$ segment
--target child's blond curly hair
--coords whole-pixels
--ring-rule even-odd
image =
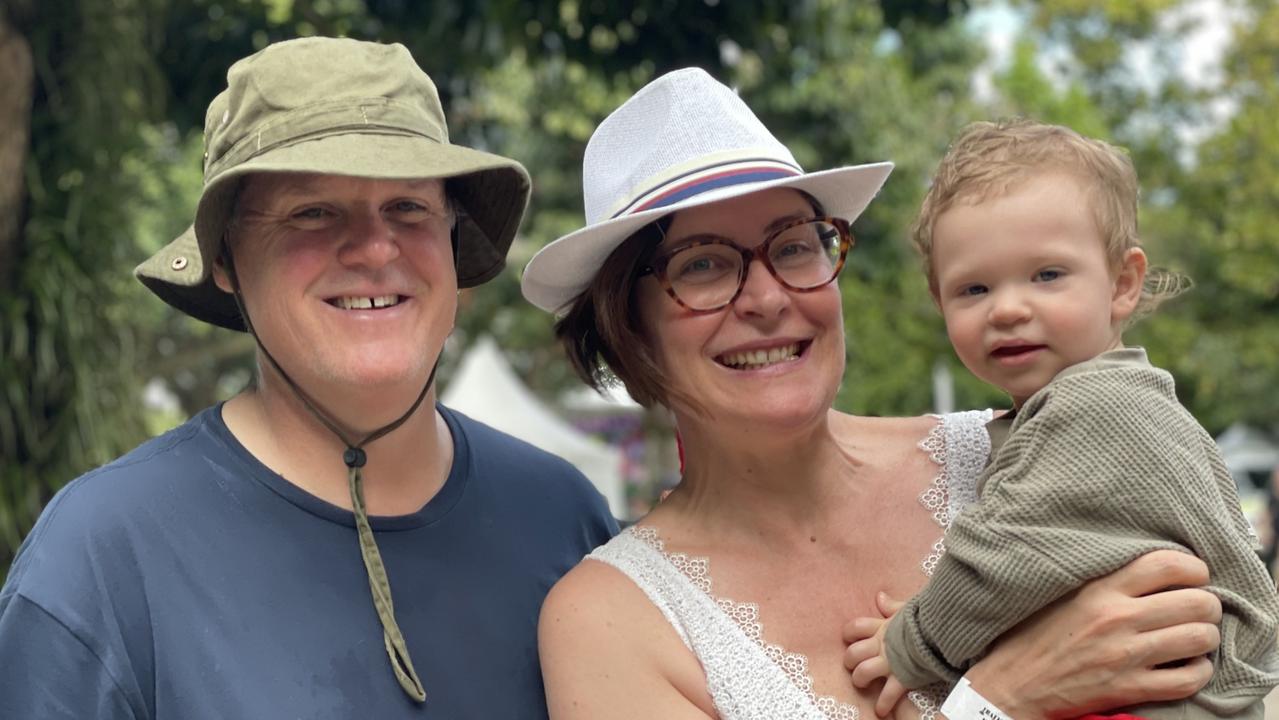
[[[1014,184],[1041,173],[1057,171],[1077,177],[1085,191],[1095,223],[1102,236],[1112,266],[1117,267],[1128,249],[1140,247],[1138,228],[1138,182],[1136,172],[1126,152],[1106,142],[1082,136],[1070,128],[1021,118],[992,122],[973,122],[963,129],[940,162],[911,231],[912,241],[921,255],[930,290],[937,295],[936,276],[932,265],[933,229],[942,213],[959,203],[977,203],[1008,193]],[[1153,266],[1148,270],[1143,291],[1133,319],[1149,313],[1163,301],[1179,294],[1190,286],[1188,277]]]

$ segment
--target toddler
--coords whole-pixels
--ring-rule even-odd
[[[955,352],[971,373],[1009,393],[1014,409],[991,423],[992,459],[979,484],[980,501],[959,514],[945,533],[946,553],[926,587],[888,620],[866,619],[851,622],[847,663],[858,686],[885,678],[876,711],[885,716],[906,689],[956,680],[1007,630],[1087,581],[1110,573],[1147,551],[1175,547],[1205,560],[1224,609],[1220,650],[1211,658],[1215,672],[1208,685],[1188,700],[1124,710],[1149,718],[1232,717],[1262,718],[1262,699],[1279,681],[1275,647],[1279,610],[1275,589],[1256,553],[1257,541],[1239,507],[1234,484],[1210,436],[1177,401],[1171,375],[1149,364],[1144,349],[1124,346],[1120,334],[1130,322],[1182,288],[1176,276],[1149,268],[1137,234],[1137,178],[1126,153],[1062,127],[1021,120],[968,126],[942,160],[912,233]],[[986,706],[980,711],[998,718],[998,709]],[[969,691],[968,702],[983,702]]]

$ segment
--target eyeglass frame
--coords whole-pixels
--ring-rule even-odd
[[[837,279],[845,263],[848,254],[857,241],[851,230],[851,223],[843,218],[828,216],[814,216],[791,221],[775,229],[758,246],[746,248],[727,238],[704,238],[684,243],[653,256],[648,263],[639,269],[637,277],[642,277],[652,274],[670,297],[683,308],[695,314],[716,312],[734,303],[741,293],[748,276],[751,262],[757,258],[776,282],[789,291],[803,293],[812,292],[822,288]],[[730,298],[723,303],[712,308],[699,309],[691,307],[677,295],[666,273],[668,263],[677,254],[686,250],[706,245],[724,245],[741,253],[742,261],[737,288]],[[829,279],[815,286],[804,288],[793,286],[781,278],[768,257],[767,247],[789,229],[814,222],[824,222],[836,228],[840,238],[840,254]]]

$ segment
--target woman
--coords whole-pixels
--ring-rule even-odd
[[[843,325],[836,276],[853,241],[849,228],[892,169],[885,163],[806,174],[732,92],[695,68],[663,76],[636,94],[600,125],[588,146],[583,172],[589,226],[546,247],[530,262],[522,282],[526,297],[542,308],[564,313],[557,329],[580,373],[598,387],[614,372],[638,401],[670,407],[685,445],[684,480],[652,513],[580,564],[555,587],[543,608],[539,637],[551,715],[557,718],[869,718],[874,698],[851,686],[843,661],[843,623],[876,608],[890,613],[893,600],[918,590],[939,554],[942,528],[975,493],[974,484],[989,451],[984,412],[921,418],[860,418],[830,410],[844,367]],[[1183,590],[1138,598],[1169,585],[1200,585],[1207,573],[1193,558],[1150,556],[1086,589],[1013,634],[967,675],[976,691],[1015,718],[1077,714],[1129,702],[1181,697],[1207,678],[1202,658],[1175,668],[1145,669],[1215,648],[1216,599],[1200,590]],[[919,713],[933,715],[944,689],[911,696]]]

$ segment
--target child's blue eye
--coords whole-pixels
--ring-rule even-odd
[[[1061,271],[1053,269],[1049,269],[1045,270],[1041,270],[1036,273],[1036,280],[1041,281],[1051,281],[1060,278],[1062,274]]]
[[[983,294],[988,291],[985,285],[970,285],[961,289],[959,293],[962,296],[975,296]]]

